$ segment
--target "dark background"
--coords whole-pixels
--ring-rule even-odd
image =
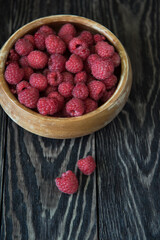
[[[47,240],[129,240],[160,240],[160,123],[160,73],[159,69],[160,63],[160,35],[158,26],[160,22],[160,8],[159,1],[139,0],[132,1],[116,0],[112,1],[98,0],[45,0],[0,0],[0,48],[11,34],[24,24],[40,17],[57,14],[73,14],[87,17],[96,21],[107,27],[118,37],[125,47],[130,57],[133,71],[133,83],[130,96],[127,103],[121,113],[106,127],[91,135],[76,139],[62,140],[48,139],[31,134],[15,124],[0,107],[0,178],[1,190],[0,195],[1,213],[0,217],[1,223],[0,239]],[[59,193],[55,185],[54,179],[68,169],[75,171],[78,177],[80,185],[78,193],[71,196]],[[84,176],[77,170],[76,163],[78,159],[83,157],[90,153],[95,157],[97,164],[96,172],[89,177]]]

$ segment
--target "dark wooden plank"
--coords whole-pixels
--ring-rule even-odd
[[[160,177],[160,133],[159,120],[160,84],[159,66],[160,62],[159,39],[160,35],[158,30],[160,5],[158,1],[124,1],[119,0],[115,1],[103,1],[101,24],[105,24],[118,36],[126,48],[130,56],[133,69],[133,84],[130,97],[128,102],[123,110],[115,120],[105,128],[96,133],[96,152],[98,168],[97,173],[99,190],[98,188],[99,224],[99,239],[130,240],[146,240],[156,240],[160,239],[160,203],[159,199],[160,193],[160,187],[159,183]],[[108,12],[109,17],[107,20],[106,13]]]

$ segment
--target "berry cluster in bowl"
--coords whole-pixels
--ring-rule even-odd
[[[94,34],[86,30],[78,31],[74,25],[70,23],[66,23],[61,27],[57,33],[50,26],[44,25],[39,28],[34,34],[27,34],[20,39],[18,39],[12,49],[11,49],[6,62],[5,77],[11,91],[17,98],[19,102],[25,106],[38,112],[43,115],[49,115],[55,117],[76,117],[90,112],[96,109],[105,102],[113,95],[118,83],[118,77],[116,73],[117,68],[120,64],[120,57],[112,45],[108,42],[104,36],[97,33]]]

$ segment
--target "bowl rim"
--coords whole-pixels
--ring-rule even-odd
[[[116,100],[118,100],[122,94],[126,86],[128,77],[129,59],[124,47],[118,38],[107,28],[99,23],[95,22],[96,21],[81,16],[73,15],[60,14],[58,15],[53,15],[39,18],[28,23],[19,28],[16,32],[14,32],[1,48],[0,53],[0,86],[13,104],[14,104],[21,109],[22,113],[27,111],[29,115],[30,114],[35,117],[38,117],[38,119],[42,119],[48,121],[53,121],[57,122],[59,121],[64,122],[69,120],[71,122],[78,122],[83,119],[84,120],[88,118],[96,115],[102,112],[106,109],[111,109],[115,104]],[[109,100],[100,106],[95,110],[81,116],[68,118],[66,117],[60,117],[46,116],[42,115],[37,112],[26,107],[19,102],[16,97],[12,94],[4,77],[5,64],[9,51],[12,47],[17,39],[17,35],[21,30],[24,33],[19,38],[23,36],[33,29],[39,27],[45,23],[40,20],[47,20],[51,19],[51,23],[62,22],[66,22],[77,23],[85,26],[86,20],[89,27],[100,33],[106,37],[116,49],[120,56],[121,60],[121,73],[118,85],[114,93]],[[70,17],[73,17],[71,22]],[[23,31],[22,30],[25,30],[25,34]],[[29,27],[32,26],[32,29]],[[0,101],[1,104],[1,98]],[[118,49],[117,47],[118,44]]]

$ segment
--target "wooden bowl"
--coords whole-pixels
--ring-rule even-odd
[[[132,80],[132,72],[129,58],[124,48],[120,42],[115,35],[106,28],[98,23],[83,17],[76,16],[72,15],[56,15],[38,19],[31,22],[27,24],[15,32],[7,41],[2,48],[0,52],[0,103],[2,107],[9,117],[19,125],[25,129],[29,131],[38,135],[50,138],[56,138],[60,139],[80,137],[94,132],[100,129],[105,126],[115,118],[115,117],[122,109],[127,100],[130,91]],[[104,35],[115,48],[118,52],[120,56],[121,60],[121,74],[120,78],[119,83],[116,90],[110,99],[105,103],[97,109],[89,113],[79,117],[64,118],[60,118],[47,116],[43,116],[31,110],[20,104],[14,95],[10,91],[7,83],[4,78],[5,63],[10,50],[16,41],[24,35],[28,33],[33,32],[39,27],[45,24],[53,26],[55,30],[58,27],[67,22],[72,23],[80,29],[86,29],[92,32],[97,32]]]

